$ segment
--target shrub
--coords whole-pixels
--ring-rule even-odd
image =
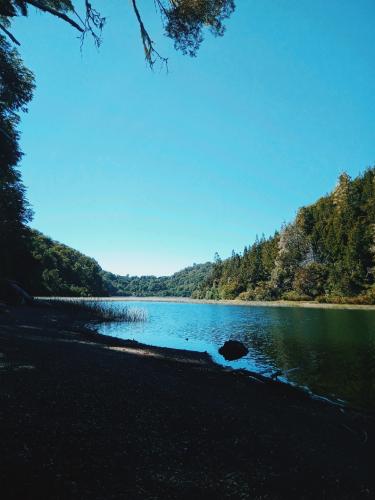
[[[330,295],[318,296],[315,300],[320,303],[343,304],[364,305],[375,305],[375,290],[372,288],[361,294],[356,296]]]
[[[366,301],[367,304],[375,305],[375,288],[372,288],[366,292],[363,296]]]
[[[235,299],[238,294],[238,283],[236,282],[229,282],[222,286],[220,290],[220,298],[226,300],[228,300]]]
[[[289,291],[282,294],[282,300],[295,301],[311,301],[311,296],[301,294],[293,290],[291,291]]]
[[[320,303],[327,303],[328,301],[328,297],[325,295],[320,295],[316,297],[315,300],[316,301]]]
[[[267,282],[259,282],[257,286],[254,289],[252,293],[254,294],[254,300],[266,300],[264,301],[274,300],[278,298],[278,294],[277,291],[273,285]]]
[[[293,288],[299,295],[303,295],[311,297],[315,297],[320,295],[324,293],[324,290],[328,272],[326,266],[319,263],[311,262],[305,266],[300,268],[296,271],[295,277],[293,283]]]
[[[242,292],[238,295],[237,299],[244,301],[250,301],[254,300],[254,292],[253,290],[249,290],[249,291]]]
[[[219,291],[216,287],[210,288],[212,289],[207,290],[204,298],[207,300],[219,300],[220,298]]]

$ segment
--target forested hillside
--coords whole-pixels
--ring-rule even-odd
[[[18,281],[33,295],[46,296],[175,296],[188,297],[204,282],[208,279],[213,267],[213,263],[197,264],[175,273],[171,276],[120,276],[103,270],[95,260],[68,246],[53,240],[39,232],[20,225],[21,229],[17,234],[17,245],[13,243],[12,248],[1,247],[3,258],[0,267],[0,279],[14,279]]]
[[[104,282],[109,295],[132,296],[175,296],[188,297],[208,279],[213,269],[213,264],[209,262],[202,264],[195,264],[180,271],[175,273],[171,276],[164,276],[160,277],[152,276],[121,276],[106,272],[103,272]]]
[[[29,255],[29,268],[24,281],[30,292],[36,295],[82,296],[98,296],[107,295],[107,291],[101,274],[102,270],[98,263],[93,259],[75,250],[68,246],[55,241],[32,229],[28,243]]]
[[[13,248],[17,254],[7,253],[18,266],[0,266],[0,278],[11,279],[17,279],[32,295],[47,296],[174,296],[181,296],[188,297],[204,282],[208,279],[213,267],[213,263],[197,264],[175,273],[171,276],[158,277],[154,276],[120,276],[103,270],[95,260],[68,246],[55,241],[39,232],[23,227],[22,245]]]
[[[302,300],[314,299],[319,301],[336,302],[375,303],[375,168],[370,168],[362,175],[353,180],[345,173],[341,175],[335,188],[329,195],[323,197],[313,204],[300,209],[294,221],[284,226],[271,237],[258,239],[250,246],[245,248],[242,254],[233,253],[231,257],[225,260],[216,259],[212,273],[208,280],[193,293],[193,297],[212,299],[272,300],[277,299]]]

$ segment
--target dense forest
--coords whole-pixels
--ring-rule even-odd
[[[47,296],[55,295],[62,296],[87,296],[91,295],[98,296],[107,294],[101,268],[95,260],[69,247],[51,239],[34,230],[24,228],[18,254],[9,258],[16,266],[0,267],[0,279],[7,279],[16,280],[32,294]]]
[[[202,264],[195,264],[180,271],[175,273],[171,276],[163,276],[159,277],[153,276],[121,276],[103,271],[103,275],[106,289],[109,295],[131,296],[171,296],[188,297],[207,280],[211,273],[213,268],[213,264],[209,262]]]
[[[346,302],[375,304],[375,168],[369,168],[360,176],[352,180],[345,172],[341,175],[334,190],[310,206],[302,207],[298,212],[294,221],[285,225],[271,237],[258,239],[240,254],[234,252],[230,258],[223,260],[216,256],[213,271],[207,280],[191,295],[196,298],[217,299],[268,300],[284,299],[289,300],[315,300],[323,302]]]
[[[31,231],[29,240],[30,262],[29,272],[27,274],[27,287],[33,294],[38,295],[79,296],[98,296],[107,295],[107,292],[102,275],[102,270],[98,263],[93,259],[63,244],[56,242],[36,231]]]

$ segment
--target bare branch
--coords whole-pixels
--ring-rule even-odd
[[[0,23],[0,28],[16,45],[20,46],[20,42],[1,24]]]
[[[101,38],[101,34],[107,18],[101,16],[99,12],[93,7],[89,0],[85,0],[85,11],[86,11],[84,23],[83,22],[85,29],[82,35],[81,42],[83,43],[84,38],[87,32],[91,34],[97,47],[100,47],[102,39]]]
[[[136,0],[132,0],[133,9],[135,13],[140,29],[142,41],[145,53],[145,58],[152,69],[157,59],[159,60],[168,67],[168,59],[160,55],[154,46],[154,43],[148,33],[145,27],[138,9],[137,5]]]
[[[84,28],[79,25],[75,21],[65,14],[57,10],[42,4],[37,0],[25,0],[25,2],[43,11],[51,14],[63,20],[69,24],[82,33],[85,31]]]

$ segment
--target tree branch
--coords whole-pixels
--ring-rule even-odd
[[[25,2],[43,11],[51,14],[63,20],[69,24],[82,33],[85,31],[84,28],[79,25],[75,21],[65,14],[57,10],[42,4],[37,0],[25,0]]]
[[[0,23],[0,28],[16,45],[20,46],[20,42],[1,24]]]
[[[146,60],[152,69],[155,62],[157,58],[158,59],[167,66],[168,64],[168,59],[161,56],[158,52],[154,47],[154,43],[148,33],[145,27],[138,9],[137,5],[136,0],[132,0],[132,4],[134,12],[136,16],[140,29],[142,41],[145,53]],[[157,56],[155,60],[153,56]]]

